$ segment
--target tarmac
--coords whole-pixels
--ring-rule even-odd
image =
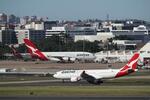
[[[69,69],[107,69],[110,64],[106,64],[92,63],[53,63],[49,61],[25,61],[27,62],[23,61],[13,61],[7,60],[9,61],[0,61],[0,68],[14,68],[18,70],[18,71],[22,71],[35,72],[33,71],[38,72],[55,72],[60,70]],[[120,68],[124,66],[126,64],[124,63],[115,63],[111,64],[112,66],[112,68]]]
[[[18,71],[31,72],[40,72],[38,71],[45,72],[49,72],[54,73],[57,71],[67,69],[107,69],[109,64],[90,63],[58,63],[44,62],[38,61],[40,62],[26,61],[28,62],[20,61],[0,61],[0,68],[14,68],[18,70]],[[114,96],[116,97],[112,96],[102,97],[104,96],[96,97],[88,97],[90,96],[84,97],[79,97],[81,96],[76,97],[70,96],[72,97],[64,97],[46,96],[0,96],[0,100],[150,100],[150,97],[136,97],[128,96],[130,97]],[[67,81],[63,83],[62,80],[52,79],[50,80],[42,80],[24,81],[16,81],[4,82],[0,82],[0,87],[8,87],[27,86],[93,86],[85,81],[81,81],[76,83],[71,83]],[[126,64],[124,63],[113,63],[115,64],[111,64],[113,69],[122,67]],[[106,85],[111,86],[111,83],[108,82]],[[150,76],[147,76],[147,79],[150,79]],[[104,85],[105,87],[105,82]],[[141,75],[140,77],[142,77]],[[132,78],[131,76],[130,78]]]

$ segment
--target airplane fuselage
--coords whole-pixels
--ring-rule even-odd
[[[76,77],[80,76],[83,72],[84,71],[85,71],[86,74],[91,75],[95,75],[93,76],[97,79],[104,79],[115,78],[119,71],[119,69],[111,69],[99,70],[95,69],[95,70],[64,70],[57,72],[54,76],[55,78],[64,79],[71,79],[72,77]]]
[[[92,53],[86,52],[75,52],[77,51],[73,52],[42,52],[39,50],[37,48],[29,39],[24,39],[25,45],[27,46],[28,50],[32,56],[36,56],[37,57],[41,60],[47,61],[49,60],[59,62],[64,61],[62,62],[72,61],[70,62],[75,62],[76,60],[80,60],[78,61],[82,60],[85,61],[83,60],[92,61],[90,60],[94,61],[95,57]]]
[[[56,58],[62,58],[62,60],[67,60],[65,61],[70,60],[72,61],[77,60],[86,60],[90,61],[95,59],[95,57],[92,53],[86,52],[41,52],[49,59],[53,58],[51,57]]]

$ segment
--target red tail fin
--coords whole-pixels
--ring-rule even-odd
[[[133,56],[124,67],[121,68],[119,72],[116,76],[117,77],[123,76],[131,73],[134,72],[137,66],[137,64],[139,57],[140,54],[139,53],[135,53]]]
[[[24,39],[24,42],[28,49],[28,50],[32,57],[37,57],[42,60],[48,60],[43,53],[39,50],[38,51],[37,47],[32,43],[33,42],[28,39]]]

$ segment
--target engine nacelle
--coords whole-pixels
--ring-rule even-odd
[[[69,57],[63,57],[62,59],[65,61],[69,61]]]
[[[76,59],[77,58],[70,58],[70,61],[74,62]]]
[[[70,81],[72,82],[76,82],[82,79],[80,78],[82,77],[71,77]]]

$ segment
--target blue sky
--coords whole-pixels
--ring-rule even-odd
[[[21,17],[24,16],[28,15],[30,16],[37,15],[35,16],[46,17],[46,15],[49,19],[50,20],[69,20],[88,19],[96,19],[94,18],[102,19],[106,19],[106,15],[109,14],[110,19],[128,19],[130,18],[141,19],[145,20],[150,21],[150,0],[0,0],[0,13],[4,12],[5,13],[10,14],[14,14]]]

